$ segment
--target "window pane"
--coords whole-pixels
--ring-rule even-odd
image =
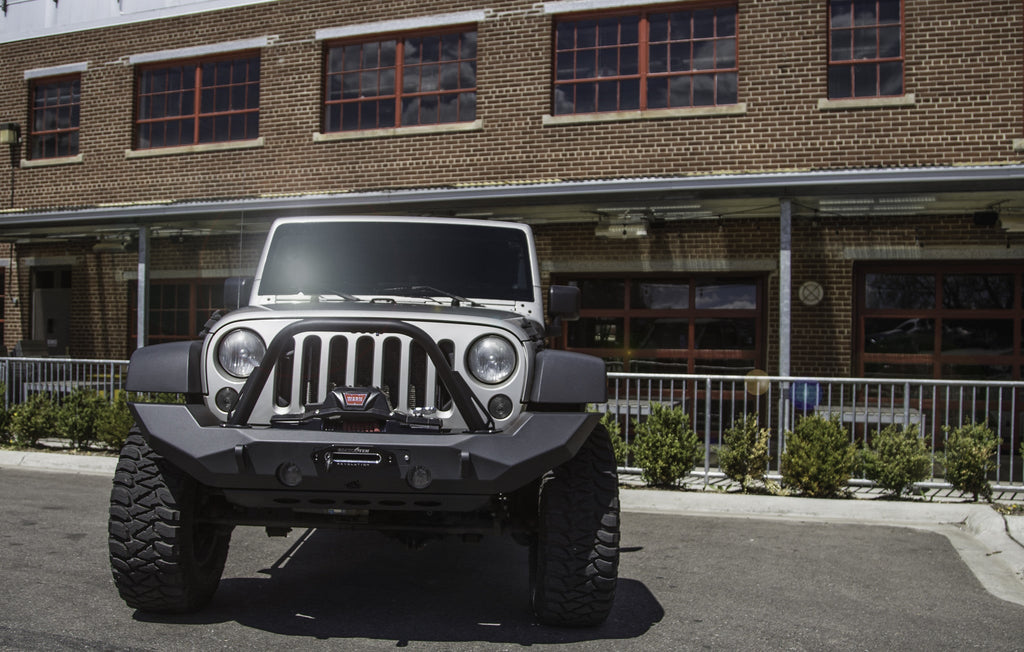
[[[941,347],[944,353],[959,355],[1008,355],[1013,353],[1013,321],[1008,319],[1004,320],[978,320],[966,319],[962,320],[946,319],[943,323]]]
[[[851,4],[850,0],[832,0],[830,4],[831,24],[833,28],[852,26],[851,11]]]
[[[1009,309],[1013,307],[1014,276],[1010,274],[946,274],[943,278],[943,307],[947,308],[968,310],[977,309]]]
[[[882,28],[878,31],[879,37],[879,56],[882,58],[891,58],[901,56],[901,30],[899,26]]]
[[[689,319],[681,318],[637,318],[630,321],[630,347],[636,349],[683,349],[688,348]]]
[[[903,95],[903,64],[899,61],[882,63],[879,66],[879,71],[880,77],[879,82],[881,95],[890,96]]]
[[[860,97],[874,96],[878,95],[877,74],[878,64],[862,64],[853,66],[854,82],[854,97]]]
[[[688,76],[670,77],[669,86],[669,96],[670,106],[675,107],[685,107],[695,104],[691,97],[691,92],[692,78]]]
[[[717,41],[715,60],[715,68],[731,68],[736,66],[736,43],[735,39],[726,39]]]
[[[714,10],[699,10],[693,12],[693,39],[710,38],[714,36]]]
[[[867,353],[899,353],[903,354],[930,353],[934,352],[935,326],[934,320],[922,318],[905,319],[895,318],[870,318],[865,320],[863,350]]]
[[[625,307],[625,282],[620,279],[581,279],[568,283],[580,288],[582,299],[582,309],[621,309]]]
[[[665,108],[668,106],[668,82],[667,78],[662,77],[660,78],[653,78],[648,81],[647,100],[647,107],[650,109]]]
[[[879,0],[879,23],[884,23],[901,22],[901,17],[900,10],[901,0]]]
[[[631,287],[631,308],[638,309],[662,310],[669,309],[684,309],[689,307],[689,283],[669,280],[633,280]]]
[[[721,37],[736,36],[736,10],[732,7],[725,7],[716,9],[716,16],[717,20],[716,29],[716,36]]]
[[[695,301],[697,309],[756,309],[757,289],[756,285],[747,281],[737,281],[733,282],[723,281],[710,281],[697,284]]]
[[[756,324],[754,319],[699,319],[696,322],[694,347],[698,349],[753,349],[755,345]]]
[[[935,307],[935,276],[930,274],[878,273],[865,274],[865,304],[867,308],[882,309],[926,309]]]
[[[623,346],[623,320],[618,318],[582,318],[569,324],[567,344],[571,347],[582,348],[619,348]]]
[[[853,46],[855,59],[870,59],[877,58],[878,54],[878,45],[877,30],[868,28],[863,29],[858,29],[853,31]]]
[[[716,76],[718,85],[717,92],[716,103],[720,105],[729,104],[733,104],[738,101],[737,80],[737,73],[722,73]]]

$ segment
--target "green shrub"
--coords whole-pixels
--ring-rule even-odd
[[[114,399],[99,416],[96,426],[98,440],[116,450],[120,450],[123,446],[128,434],[135,422],[128,408],[127,392],[120,390],[115,392]]]
[[[10,428],[13,444],[18,447],[32,447],[37,445],[40,439],[56,435],[54,421],[57,409],[49,394],[41,392],[33,394],[24,402],[16,406],[11,412]]]
[[[74,448],[81,450],[87,449],[92,444],[97,441],[97,422],[100,416],[107,408],[109,404],[105,397],[94,390],[85,388],[79,388],[67,395],[56,410],[55,428],[58,435],[69,440]]]
[[[759,427],[757,416],[753,414],[747,414],[724,433],[723,438],[724,445],[718,452],[721,469],[730,479],[739,482],[744,494],[754,482],[765,482],[770,455],[770,430]]]
[[[635,463],[641,470],[641,477],[649,485],[659,487],[671,486],[692,471],[697,461],[703,454],[704,449],[696,434],[690,426],[689,418],[679,407],[671,408],[652,402],[650,416],[642,422],[633,421],[635,438],[630,447]]]
[[[611,441],[617,465],[623,467],[628,465],[629,447],[621,435],[621,426],[616,415],[610,412],[607,412],[602,415],[600,422],[607,430],[610,436]]]
[[[893,424],[876,433],[871,444],[860,451],[859,458],[865,477],[881,488],[896,496],[912,492],[914,484],[924,480],[929,476],[931,460],[926,444],[920,436],[917,425],[913,424],[905,429],[901,425]]]
[[[849,440],[849,436],[836,418],[829,420],[817,415],[808,415],[799,420],[793,432],[787,433],[786,448],[781,457],[782,476],[784,484],[794,487],[803,494],[814,497],[831,497],[836,495],[852,476],[855,460],[855,449]]]
[[[974,502],[981,496],[990,502],[992,495],[992,490],[987,477],[1000,441],[987,425],[971,423],[952,429],[948,425],[944,428],[947,435],[944,459],[946,480],[957,490],[966,493],[972,494]]]

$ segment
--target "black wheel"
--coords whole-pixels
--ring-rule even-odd
[[[574,458],[542,477],[539,495],[538,531],[530,549],[532,607],[542,624],[559,626],[595,626],[605,621],[612,606],[617,578],[619,551],[619,503],[616,464],[608,432],[599,424]]]
[[[198,522],[196,518],[202,494],[197,483],[154,452],[138,432],[132,431],[123,447],[113,481],[109,515],[109,555],[114,581],[122,598],[130,607],[153,613],[185,613],[201,609],[210,601],[219,583],[226,559],[231,532],[230,528]]]

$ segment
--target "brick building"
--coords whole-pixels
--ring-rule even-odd
[[[805,375],[1021,378],[1024,357],[1024,0],[726,0],[655,3],[638,0],[491,1],[173,0],[9,0],[0,17],[0,141],[16,140],[0,163],[0,238],[3,242],[3,344],[43,339],[52,353],[123,359],[142,337],[150,342],[192,337],[219,300],[224,277],[251,274],[268,223],[277,215],[355,213],[482,217],[533,224],[546,280],[581,285],[585,317],[567,328],[562,344],[606,357],[612,370],[746,373],[752,369]]]

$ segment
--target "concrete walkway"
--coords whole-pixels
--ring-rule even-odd
[[[868,525],[914,528],[936,532],[946,536],[985,588],[1001,599],[1024,605],[1024,514],[1005,516],[986,504],[966,502],[958,497],[947,494],[938,499],[906,501],[881,500],[869,492],[855,492],[856,499],[816,499],[784,496],[746,495],[715,486],[706,489],[698,483],[689,491],[669,491],[653,490],[627,484],[619,494],[623,512],[660,513],[760,519],[784,519],[830,523],[858,523]],[[0,468],[17,468],[112,476],[117,460],[112,456],[0,450]]]

